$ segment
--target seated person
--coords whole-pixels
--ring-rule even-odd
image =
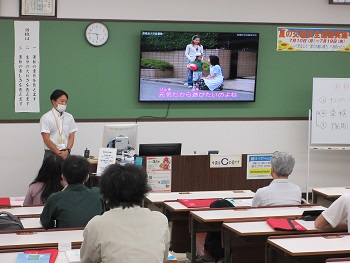
[[[68,184],[65,189],[59,192],[51,194],[47,201],[40,218],[41,224],[45,229],[57,227],[60,228],[64,228],[85,227],[89,220],[96,215],[101,215],[104,211],[104,202],[99,193],[99,188],[88,189],[84,184],[88,179],[90,166],[89,162],[81,156],[72,155],[65,159],[62,166],[62,175]]]
[[[224,249],[222,246],[222,240],[221,231],[211,231],[206,234],[205,240],[204,247],[210,255],[214,258],[215,262],[217,262],[221,259],[224,258]],[[210,204],[210,208],[219,208],[230,207],[234,207],[233,203],[225,199],[218,199]]]
[[[106,201],[111,209],[100,216],[94,217],[86,226],[83,234],[84,238],[81,248],[81,262],[88,263],[113,262],[123,263],[138,262],[146,262],[159,263],[167,261],[168,255],[170,236],[168,226],[168,221],[165,215],[157,211],[152,211],[147,208],[140,207],[143,199],[150,188],[147,182],[147,173],[140,168],[132,164],[127,164],[123,166],[117,164],[106,167],[108,168],[103,172],[100,183],[100,189]]]
[[[224,78],[220,64],[219,59],[219,57],[214,55],[210,55],[208,61],[210,65],[210,74],[207,76],[200,79],[198,84],[200,90],[212,90],[210,91],[218,90],[222,90],[223,88],[223,84]]]
[[[301,203],[301,191],[300,187],[288,181],[288,176],[292,173],[295,163],[295,159],[291,154],[284,152],[275,152],[271,159],[271,174],[274,180],[268,186],[258,189],[253,198],[252,203],[252,207],[265,206],[292,205],[297,205]]]
[[[30,185],[24,200],[23,204],[24,206],[33,205],[40,205],[45,204],[47,199],[52,193],[60,191],[66,186],[66,182],[62,180],[61,174],[62,168],[63,158],[57,155],[53,155],[48,157],[44,160],[36,178],[34,180]]]
[[[344,230],[350,232],[349,224],[350,220],[350,194],[344,194],[331,204],[331,206],[324,211],[317,218],[314,223],[315,228],[329,230],[334,228],[340,230]]]

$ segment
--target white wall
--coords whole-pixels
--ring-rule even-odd
[[[126,1],[104,0],[58,0],[58,18],[118,19],[139,20],[191,21],[277,23],[350,24],[350,5],[344,6],[329,5],[327,0],[247,0],[241,1],[225,0],[217,1],[213,6],[213,1],[202,0],[200,6],[197,1],[132,0]],[[213,122],[145,122],[139,124],[139,143],[170,142],[183,142],[183,154],[201,153],[205,153],[209,150],[218,150],[222,153],[257,153],[272,152],[278,150],[291,152],[296,157],[296,166],[291,179],[305,190],[307,170],[307,155],[308,121],[215,121]],[[39,130],[39,124],[14,124],[0,124],[0,159],[1,175],[0,196],[7,196],[24,195],[28,185],[36,175],[41,163],[43,155],[43,147]],[[309,186],[349,185],[348,172],[348,152],[324,151],[311,153],[311,170]],[[92,155],[96,155],[102,139],[103,123],[78,123],[79,131],[76,137],[76,142],[72,154],[82,154],[87,146],[90,150]],[[19,13],[19,0],[0,0],[0,17],[17,17]],[[0,93],[4,92],[0,86]]]
[[[307,175],[307,155],[308,121],[223,121],[203,122],[140,122],[138,130],[138,143],[170,142],[182,142],[183,146],[182,153],[189,156],[195,152],[206,154],[208,150],[219,150],[221,154],[268,153],[276,151],[287,151],[293,154],[296,159],[295,169],[290,179],[305,190]],[[39,130],[39,122],[30,124],[0,124],[0,143],[1,147],[0,156],[1,177],[0,196],[21,196],[25,194],[29,183],[33,180],[41,164],[43,153],[43,145]],[[336,186],[349,185],[347,166],[349,153],[338,151],[313,151],[311,155],[310,187],[331,185]],[[78,123],[79,131],[76,135],[76,141],[72,153],[82,155],[86,147],[90,149],[92,155],[97,156],[102,140],[103,127],[104,123]]]
[[[294,23],[335,24],[350,24],[350,5],[329,5],[327,0],[245,0],[241,1],[233,0],[221,0],[214,3],[210,0],[192,1],[179,0],[175,1],[163,0],[149,0],[145,1],[139,0],[118,1],[114,0],[59,0],[58,5],[57,18],[64,18],[112,19],[137,20],[155,20],[178,21],[205,21],[228,22],[249,22]],[[0,16],[7,16],[16,17],[19,13],[19,1],[15,0],[0,0]]]

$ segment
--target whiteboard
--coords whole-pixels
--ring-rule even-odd
[[[311,133],[311,144],[350,144],[350,78],[313,78],[312,110]]]

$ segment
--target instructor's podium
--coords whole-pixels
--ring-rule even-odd
[[[247,180],[247,154],[242,154],[242,167],[212,168],[210,168],[210,155],[190,155],[172,156],[171,179],[171,192],[194,191],[211,191],[248,189],[254,192],[258,189],[267,185],[273,180],[271,179],[251,179]],[[97,169],[97,161],[95,160],[90,161],[91,166],[90,173],[90,186],[97,186],[99,177],[94,175]],[[143,157],[143,169],[146,169],[146,157]]]

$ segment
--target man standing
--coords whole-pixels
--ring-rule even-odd
[[[74,120],[73,116],[65,111],[67,106],[68,98],[68,94],[62,90],[57,89],[51,94],[50,98],[53,108],[41,117],[40,121],[40,125],[41,133],[45,146],[45,151],[44,158],[50,155],[56,154],[60,156],[64,159],[69,155],[74,143],[75,133],[78,129]]]
[[[301,203],[301,191],[300,187],[288,181],[288,176],[292,173],[295,163],[295,159],[291,154],[284,152],[275,152],[271,159],[271,174],[274,180],[268,186],[258,189],[254,196],[252,203],[252,207],[265,206],[290,205],[297,205]]]

